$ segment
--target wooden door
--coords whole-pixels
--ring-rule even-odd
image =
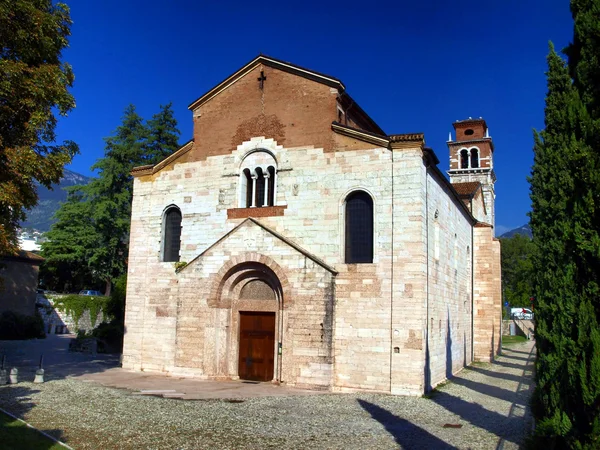
[[[271,381],[274,377],[275,323],[275,313],[249,312],[240,312],[240,327],[239,360],[238,373],[240,378],[248,380],[263,381]]]

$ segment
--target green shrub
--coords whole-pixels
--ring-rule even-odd
[[[53,297],[52,299],[54,307],[59,310],[65,312],[72,317],[76,324],[78,324],[79,320],[85,311],[89,309],[91,325],[95,326],[98,314],[102,311],[106,316],[106,308],[111,297],[95,296],[89,296],[72,294],[70,295]]]
[[[124,323],[125,303],[127,279],[127,275],[123,274],[116,279],[112,293],[107,303],[105,311],[106,315],[112,320],[116,320],[120,323]]]
[[[98,339],[98,351],[104,353],[122,353],[123,343],[124,329],[123,325],[115,320],[114,320],[109,323],[101,323],[97,328],[92,331],[92,336]]]
[[[5,311],[0,316],[0,340],[18,340],[42,338],[46,338],[44,323],[41,315],[37,312],[32,316],[25,315],[9,311]]]

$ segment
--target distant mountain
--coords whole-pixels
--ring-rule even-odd
[[[532,232],[530,227],[529,224],[526,224],[522,226],[509,231],[501,235],[500,238],[508,238],[512,237],[517,234],[518,234],[532,238]]]
[[[66,201],[67,197],[66,187],[77,185],[87,185],[92,179],[82,175],[65,169],[63,172],[63,177],[58,185],[53,185],[53,191],[42,186],[38,185],[38,190],[39,202],[34,208],[27,212],[27,220],[21,223],[21,228],[32,228],[44,232],[49,230],[51,225],[55,222],[54,215],[59,208],[61,203]]]

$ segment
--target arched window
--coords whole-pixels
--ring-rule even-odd
[[[275,169],[273,166],[269,166],[267,170],[268,172],[269,183],[268,190],[268,206],[274,206],[275,194],[275,180],[276,178],[275,173]]]
[[[265,206],[265,179],[263,171],[261,167],[257,167],[255,170],[256,176],[256,184],[255,191],[256,197],[255,202],[255,206],[260,207]]]
[[[277,169],[275,158],[270,153],[263,151],[257,151],[248,155],[242,163],[240,177],[240,189],[239,206],[243,208],[256,207],[274,206],[276,199]]]
[[[471,152],[471,168],[479,168],[479,152],[477,148],[472,148],[470,152]]]
[[[465,149],[460,151],[460,167],[461,169],[465,169],[469,167],[468,165],[469,163],[469,158],[468,151]]]
[[[357,191],[350,194],[346,199],[345,212],[345,263],[373,263],[373,202],[369,194],[363,191]]]
[[[176,207],[171,207],[164,213],[163,228],[163,247],[162,258],[164,262],[176,262],[180,260],[179,251],[180,253],[181,235],[181,228],[182,216],[180,210]]]
[[[241,180],[242,184],[242,192],[244,196],[244,204],[241,206],[248,208],[252,205],[252,190],[253,180],[251,174],[250,169],[246,168],[243,172],[243,175]]]

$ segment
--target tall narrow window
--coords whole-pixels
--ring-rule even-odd
[[[243,182],[242,189],[243,193],[245,196],[245,202],[244,207],[249,208],[252,204],[252,198],[253,180],[249,169],[244,169],[243,173],[242,184]]]
[[[471,168],[479,168],[479,153],[478,149],[474,148],[472,149],[471,150]]]
[[[275,188],[276,182],[275,173],[275,169],[272,165],[268,167],[269,179],[269,185],[268,202],[268,206],[274,206],[275,204]]]
[[[461,169],[465,169],[468,168],[469,159],[468,152],[466,149],[460,151],[460,167]]]
[[[346,200],[345,221],[345,263],[373,263],[373,203],[370,195],[362,191],[357,191],[349,195]]]
[[[180,210],[178,208],[172,207],[165,213],[164,220],[164,233],[163,256],[163,262],[177,262],[180,258],[179,256],[181,240],[181,226],[182,218]]]
[[[257,207],[261,207],[264,205],[265,193],[265,180],[264,175],[262,170],[259,166],[256,170],[257,177],[256,180],[256,186],[255,193],[256,197],[255,200],[255,204]]]

